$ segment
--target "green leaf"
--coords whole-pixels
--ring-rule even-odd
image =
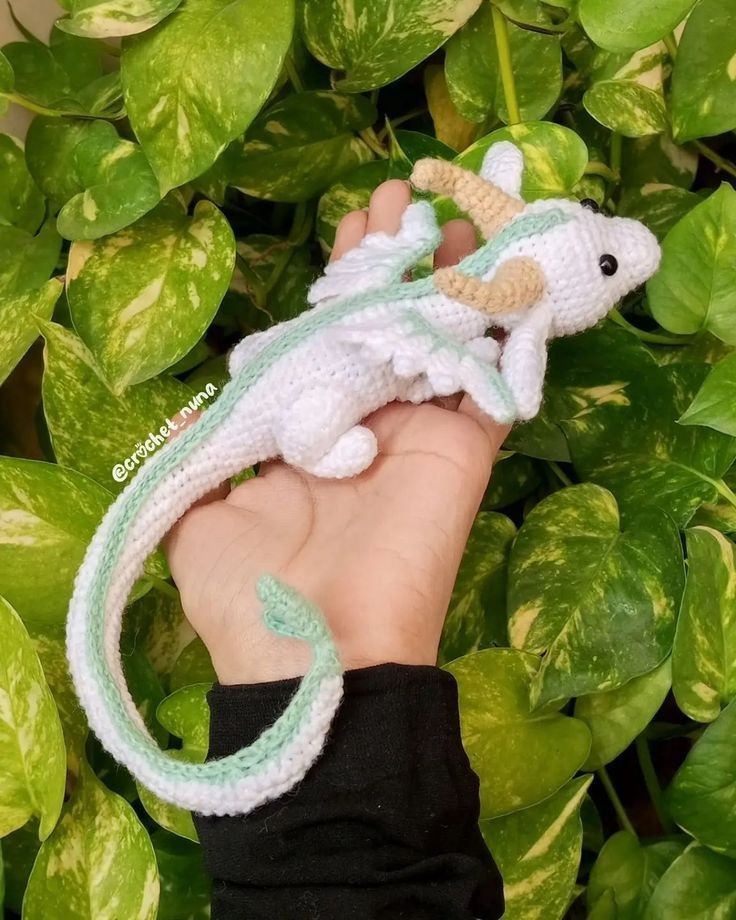
[[[25,620],[41,623],[63,625],[76,573],[82,561],[87,545],[112,498],[111,494],[96,483],[82,475],[54,464],[0,456],[0,593],[9,600]]]
[[[15,92],[43,106],[51,106],[71,94],[72,86],[69,75],[47,47],[41,43],[22,42],[10,42],[2,48],[2,52],[12,68],[15,78]]]
[[[700,0],[689,17],[680,41],[673,71],[671,103],[673,129],[676,139],[681,143],[702,137],[720,134],[736,127],[736,39],[733,28],[733,8],[730,0]]]
[[[4,115],[9,106],[9,101],[5,95],[11,93],[14,88],[15,80],[12,67],[6,56],[0,50],[0,116]]]
[[[210,684],[218,680],[208,651],[202,640],[197,637],[190,642],[181,652],[172,670],[170,677],[170,688],[172,693],[176,691],[194,684]],[[175,729],[169,729],[175,733],[177,733]]]
[[[733,309],[733,291],[736,286],[736,190],[724,182],[708,199],[694,208],[669,232],[662,246],[662,261],[659,271],[646,285],[652,315],[663,327],[673,332],[685,334],[707,330],[731,345],[736,345],[736,313]]]
[[[592,777],[584,776],[575,779],[541,803],[521,811],[480,823],[482,833],[503,876],[505,900],[504,920],[558,920],[565,914],[570,901],[579,866],[583,834],[580,816],[580,809]]]
[[[607,490],[588,483],[566,488],[546,498],[529,513],[515,541],[510,558],[508,599],[510,643],[516,648],[544,655],[533,683],[532,702],[539,704],[617,687],[659,665],[671,649],[684,578],[681,546],[676,526],[663,512],[650,508],[631,515],[622,527],[616,500]]]
[[[671,32],[693,6],[694,0],[654,0],[644,4],[636,0],[620,0],[613,6],[606,0],[580,0],[579,12],[581,24],[595,44],[610,51],[635,51],[646,47]]]
[[[671,185],[689,189],[694,181],[698,165],[698,154],[685,147],[681,147],[674,143],[667,133],[657,135],[625,140],[622,146],[622,182],[626,189],[639,188],[653,184]]]
[[[263,112],[251,125],[231,167],[230,184],[255,197],[284,202],[301,202],[318,195],[334,180],[373,158],[371,151],[354,133],[370,126],[376,119],[375,107],[366,98],[320,91],[291,94]]]
[[[494,462],[493,474],[482,503],[483,509],[492,510],[503,507],[525,498],[539,486],[541,481],[540,473],[533,459],[520,453],[501,451]]]
[[[698,722],[711,722],[718,716],[722,706],[730,702],[736,695],[736,548],[726,537],[714,530],[698,527],[687,530],[688,570],[686,588],[678,622],[673,655],[673,688],[678,705],[685,714]]]
[[[165,729],[183,740],[181,749],[170,751],[171,756],[188,762],[201,763],[205,760],[209,745],[209,709],[206,696],[211,686],[209,682],[185,687],[174,692],[159,704],[156,717]],[[137,783],[142,804],[150,816],[162,827],[174,834],[192,841],[198,840],[191,813],[161,800],[141,785]]]
[[[145,656],[165,685],[182,650],[194,639],[194,632],[183,612],[180,601],[164,595],[156,591],[152,591],[132,605],[126,615],[125,626],[135,637],[135,645]]]
[[[0,296],[5,297],[38,290],[50,276],[56,266],[62,241],[51,224],[46,223],[35,237],[17,228],[0,226]]]
[[[62,731],[57,711],[33,645],[19,617],[7,601],[0,597],[0,729],[0,773],[2,780],[0,787],[0,837],[22,827],[33,815],[40,819],[38,834],[40,840],[46,839],[57,823],[63,802],[66,777],[66,756]]]
[[[686,837],[641,842],[628,831],[619,831],[606,841],[591,871],[586,894],[588,909],[594,912],[601,900],[611,898],[615,904],[615,920],[637,920],[643,916],[652,894],[662,876],[668,868],[682,853],[688,842]]]
[[[204,867],[201,847],[190,842],[162,831],[155,831],[151,836],[158,865],[161,889],[157,920],[209,920],[212,882]]]
[[[682,855],[675,860],[664,874],[653,894],[643,920],[693,920],[697,917],[706,920],[716,920],[733,916],[736,911],[736,862],[693,843]]]
[[[666,129],[667,121],[664,99],[661,93],[631,80],[603,80],[594,84],[586,93],[583,100],[586,109],[596,120],[613,131],[632,138],[661,133]]]
[[[182,0],[72,0],[71,6],[72,17],[57,21],[57,26],[64,31],[76,35],[103,38],[136,34],[151,28],[175,10],[180,4]]]
[[[461,562],[444,627],[440,652],[440,661],[445,662],[492,645],[506,645],[506,583],[508,556],[516,531],[514,524],[505,515],[482,511],[476,518]]]
[[[46,340],[43,391],[44,410],[55,454],[58,461],[91,477],[113,492],[119,491],[122,486],[113,476],[113,467],[131,457],[135,470],[147,453],[143,442],[153,437],[190,399],[190,390],[175,380],[166,376],[129,388],[123,395],[117,396],[110,390],[92,356],[81,340],[71,332],[55,324],[44,323],[41,330]]]
[[[519,146],[524,156],[525,163],[522,181],[522,194],[525,200],[530,201],[542,198],[570,196],[573,188],[581,178],[588,163],[588,152],[586,146],[579,136],[565,127],[548,122],[530,122],[499,129],[479,139],[455,160],[462,166],[477,172],[489,147],[499,141],[508,140]]]
[[[85,137],[95,132],[94,122],[64,118],[38,116],[31,122],[26,139],[26,158],[29,170],[36,183],[48,200],[50,209],[55,213],[74,196],[83,190],[76,176],[74,154],[77,144]]]
[[[78,185],[84,189],[67,202],[58,216],[57,227],[61,235],[70,240],[95,239],[115,232],[133,223],[158,204],[160,197],[157,181],[145,156],[138,145],[122,139],[108,122],[97,121],[93,123],[74,149],[74,166]]]
[[[428,64],[424,70],[424,89],[428,108],[434,127],[434,132],[438,140],[456,150],[465,150],[478,137],[480,126],[464,118],[455,105],[450,95],[443,67],[437,64]]]
[[[430,55],[470,18],[480,4],[480,0],[373,0],[369,3],[363,0],[356,6],[352,0],[304,0],[301,6],[302,30],[308,48],[317,59],[338,72],[334,81],[336,89],[348,92],[358,92],[383,86],[405,73]]]
[[[691,404],[679,420],[681,425],[704,425],[736,438],[736,354],[731,354],[715,365],[706,378]]]
[[[98,920],[102,917],[125,918],[129,920],[154,920],[159,894],[159,881],[154,852],[148,835],[128,803],[101,784],[86,765],[80,775],[74,794],[53,834],[42,845],[31,873],[23,904],[24,916],[49,920]]]
[[[103,374],[117,394],[132,385],[151,379],[188,353],[206,331],[228,287],[234,266],[235,244],[228,221],[214,205],[204,200],[198,203],[191,218],[175,196],[167,199],[156,210],[125,230],[97,242],[75,242],[71,248],[67,284],[70,309],[76,330],[95,356]]]
[[[657,237],[661,242],[669,232],[685,215],[703,200],[699,195],[679,187],[655,183],[651,183],[637,189],[629,189],[622,195],[617,215],[642,221]]]
[[[12,137],[2,134],[0,138],[0,224],[6,223],[31,233],[35,233],[44,217],[45,209],[43,197],[31,176],[26,165],[23,147]]]
[[[669,657],[654,670],[633,679],[617,689],[578,698],[575,704],[575,716],[585,722],[591,731],[592,743],[590,754],[582,769],[594,771],[609,763],[621,754],[647,726],[663,703],[671,686],[671,663]]]
[[[510,120],[505,101],[499,66],[491,3],[483,3],[473,17],[448,41],[446,48],[445,74],[450,95],[456,107],[465,118],[474,122],[481,122],[497,114],[506,124]],[[509,21],[507,25],[515,83],[522,121],[531,121],[541,118],[554,106],[562,87],[562,67],[559,35],[542,33],[520,28]]]
[[[207,171],[224,147],[246,129],[269,95],[277,79],[292,36],[294,11],[292,0],[268,6],[244,0],[190,0],[152,30],[123,41],[122,74],[126,106],[133,129],[157,177],[163,193]]]
[[[685,830],[700,842],[715,850],[736,856],[736,700],[733,700],[706,729],[688,754],[667,791],[666,802],[672,818]]]
[[[317,229],[319,241],[326,253],[330,251],[334,242],[335,233],[340,220],[350,211],[367,207],[373,190],[388,177],[389,163],[385,160],[376,160],[364,164],[331,186],[319,200],[317,214]]]
[[[2,859],[4,864],[5,890],[5,899],[4,904],[6,911],[12,911],[19,916],[21,915],[23,897],[29,876],[38,851],[40,847],[40,842],[33,826],[33,822],[30,822],[2,840]]]
[[[39,289],[9,296],[0,294],[0,383],[1,385],[39,335],[36,319],[50,320],[55,305],[64,288],[60,281],[52,279]]]
[[[46,679],[56,704],[62,727],[66,746],[68,771],[75,777],[79,774],[81,761],[85,758],[85,746],[89,732],[85,714],[81,707],[69,672],[64,631],[63,627],[53,629],[47,624],[37,624],[31,623],[29,629]]]
[[[711,528],[726,534],[736,534],[736,507],[732,504],[725,502],[712,504],[705,504],[700,507],[691,520],[692,526],[701,526]]]
[[[586,413],[562,422],[577,471],[581,478],[595,481],[613,492],[624,513],[651,506],[662,508],[680,524],[685,524],[700,504],[715,501],[722,487],[721,478],[731,465],[736,455],[736,441],[714,431],[678,425],[676,420],[690,403],[703,378],[706,367],[698,363],[682,363],[658,368],[650,357],[648,362],[642,362],[638,375],[621,375],[617,401],[600,403]]]
[[[584,723],[557,712],[553,706],[534,712],[529,695],[540,664],[535,657],[513,649],[486,649],[456,660],[445,666],[458,682],[463,743],[474,769],[481,781],[481,818],[492,818],[534,805],[556,792],[572,777],[586,759],[590,746],[590,734]]]

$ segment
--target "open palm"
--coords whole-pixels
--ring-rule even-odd
[[[255,592],[256,580],[265,572],[277,575],[316,603],[323,611],[333,631],[346,669],[390,661],[412,664],[434,664],[443,623],[462,552],[505,430],[489,422],[466,397],[435,405],[392,404],[376,412],[364,423],[376,433],[380,452],[369,470],[347,481],[319,479],[275,461],[264,465],[256,478],[202,501],[180,520],[167,539],[169,561],[188,618],[209,649],[221,683],[250,683],[300,675],[308,669],[309,650],[301,643],[273,635],[263,625]],[[353,212],[339,224],[333,259],[356,245],[367,231],[396,232],[410,196],[407,184],[394,179],[375,190],[368,211]],[[474,232],[466,221],[453,221],[445,227],[445,239],[435,258],[436,266],[454,264],[474,246]]]

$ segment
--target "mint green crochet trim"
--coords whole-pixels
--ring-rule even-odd
[[[109,585],[129,533],[141,508],[163,479],[173,472],[195,449],[217,431],[252,386],[282,356],[328,326],[352,314],[385,301],[418,299],[435,291],[431,277],[412,282],[401,282],[343,299],[331,307],[303,315],[298,323],[278,336],[225,386],[217,401],[196,424],[143,466],[117,510],[104,560],[94,576],[87,601],[87,658],[117,731],[132,750],[146,758],[162,775],[175,779],[217,783],[242,777],[246,772],[275,758],[303,723],[324,679],[339,675],[341,670],[333,640],[318,610],[292,590],[271,579],[259,582],[267,622],[287,628],[311,642],[314,654],[313,664],[283,715],[249,747],[220,760],[200,765],[183,763],[167,756],[152,739],[142,734],[130,718],[106,661],[104,647],[104,611]],[[541,233],[571,218],[558,209],[520,216],[476,252],[461,261],[459,269],[470,274],[487,272],[512,242]]]

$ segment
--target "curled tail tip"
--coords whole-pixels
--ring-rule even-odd
[[[263,617],[266,624],[271,630],[280,635],[314,642],[327,635],[327,628],[320,611],[297,591],[277,578],[266,574],[259,578],[256,587],[257,595],[263,606]]]

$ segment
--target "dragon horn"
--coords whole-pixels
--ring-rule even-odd
[[[417,161],[414,166],[410,180],[417,189],[450,197],[472,220],[485,239],[490,238],[524,208],[523,202],[507,194],[499,187],[476,174],[445,160],[425,158]]]

